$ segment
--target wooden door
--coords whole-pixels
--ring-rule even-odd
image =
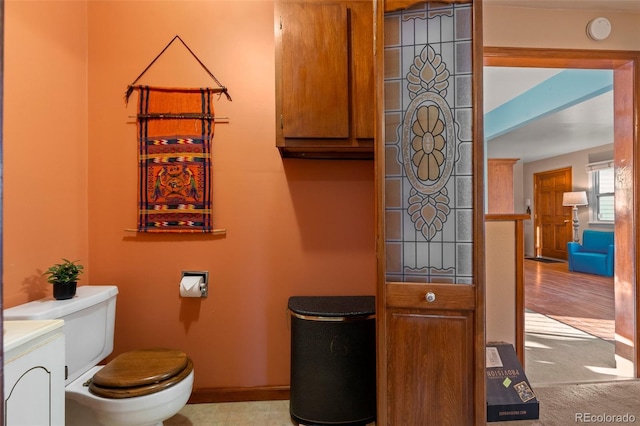
[[[377,10],[376,59],[376,163],[378,282],[377,300],[378,364],[378,426],[393,425],[399,426],[484,425],[486,417],[485,374],[483,221],[484,215],[482,111],[481,106],[482,74],[481,6],[479,1],[453,5],[422,3],[379,0]],[[459,52],[453,67],[452,56],[442,52],[437,36]],[[429,41],[413,42],[406,34],[429,34]],[[470,101],[454,103],[446,93],[456,93],[457,98]],[[396,10],[411,6],[411,11]],[[411,48],[403,48],[405,40]]]
[[[562,201],[564,192],[572,191],[572,170],[571,167],[534,174],[534,195],[535,213],[534,217],[535,229],[536,255],[540,256],[567,260],[567,242],[572,240],[572,212],[571,207],[563,206]]]

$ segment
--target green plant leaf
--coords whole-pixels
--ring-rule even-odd
[[[46,276],[49,283],[60,283],[67,284],[77,282],[79,276],[83,271],[83,265],[77,263],[78,260],[73,261],[63,258],[62,263],[58,263],[51,266],[42,274]]]

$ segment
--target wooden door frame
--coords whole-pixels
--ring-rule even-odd
[[[614,159],[616,170],[616,178],[620,185],[616,190],[616,222],[615,226],[616,246],[630,248],[632,250],[616,250],[615,290],[616,342],[616,356],[622,355],[634,363],[634,377],[639,377],[640,352],[637,347],[640,337],[640,322],[637,314],[640,310],[640,268],[635,267],[640,260],[639,251],[635,249],[640,243],[640,236],[636,224],[640,218],[638,203],[640,199],[640,174],[633,169],[640,152],[640,51],[584,50],[525,48],[484,47],[484,66],[560,68],[609,69],[614,70]],[[629,88],[632,90],[615,90],[616,85]],[[524,329],[515,330],[518,336],[523,337]],[[633,294],[632,298],[622,296]]]
[[[3,95],[4,89],[3,84],[4,80],[3,76],[4,72],[4,0],[0,0],[0,87],[0,129],[3,129]],[[0,277],[3,273],[3,249],[2,228],[3,196],[4,190],[0,182]],[[4,351],[0,351],[0,383],[4,384]],[[4,321],[2,312],[3,310],[3,303],[0,298],[0,327]],[[4,404],[0,404],[0,418],[4,419]],[[4,402],[4,386],[0,386],[0,397]],[[0,132],[0,152],[2,152],[3,142],[2,132]],[[3,170],[3,158],[0,153],[0,170]],[[4,348],[3,335],[0,335],[0,346]],[[2,282],[0,279],[0,293],[2,293]]]

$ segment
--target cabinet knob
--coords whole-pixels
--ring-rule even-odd
[[[435,301],[436,299],[436,297],[434,293],[432,292],[428,292],[425,296],[426,301],[430,303]]]

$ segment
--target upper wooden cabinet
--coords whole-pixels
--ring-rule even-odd
[[[286,2],[275,2],[276,92],[276,145],[283,157],[314,158],[354,158],[373,159],[374,115],[373,31],[373,3],[366,1],[317,1]]]

